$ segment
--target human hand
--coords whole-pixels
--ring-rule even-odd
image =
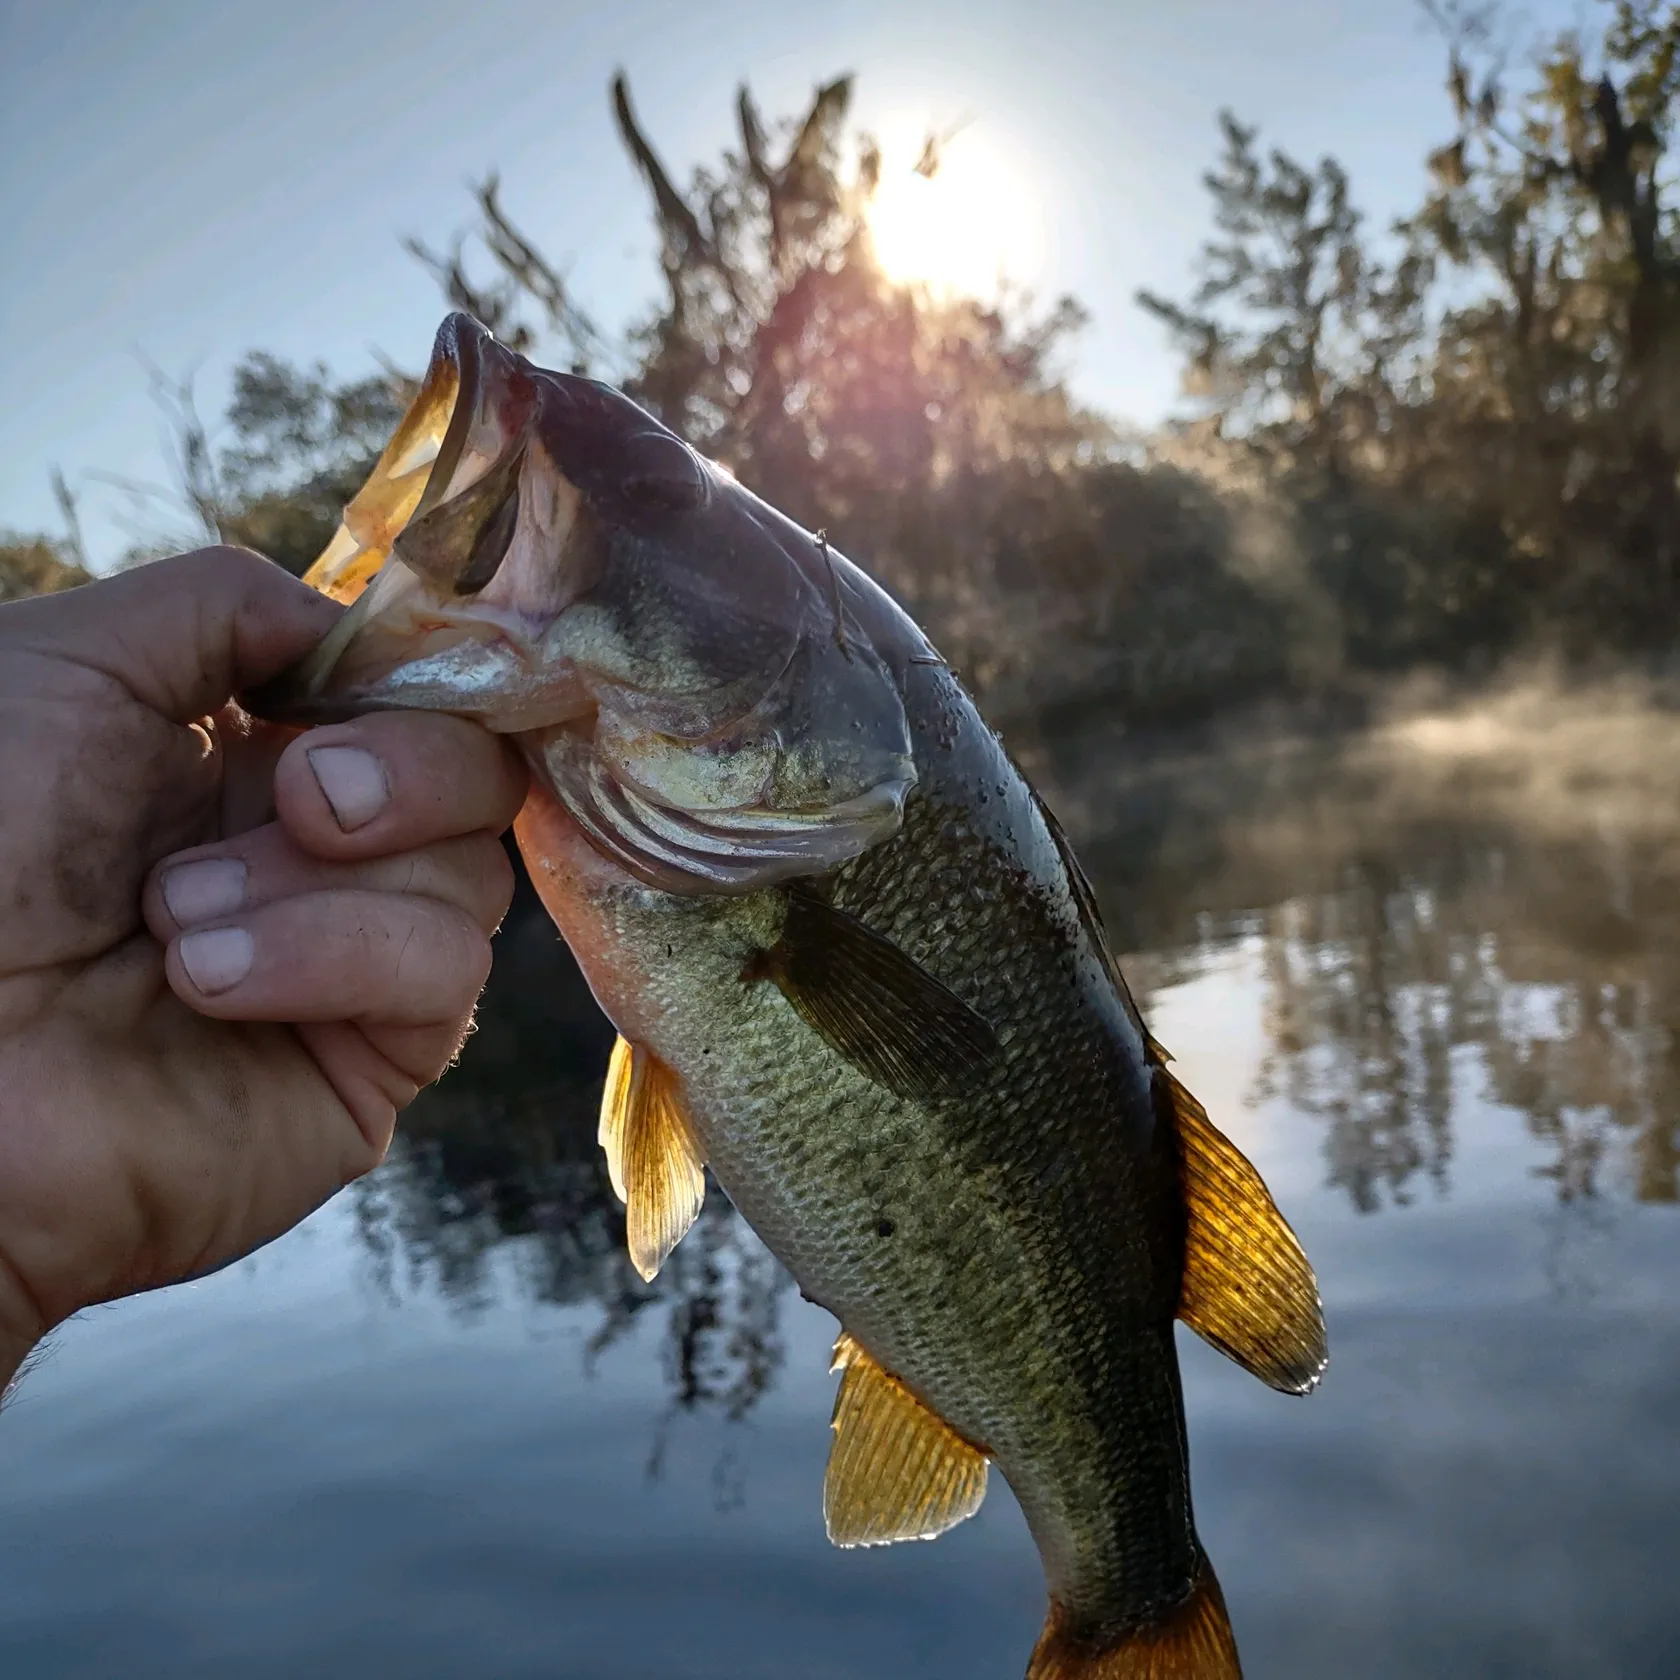
[[[207,1271],[275,1237],[384,1156],[399,1111],[455,1057],[489,966],[489,937],[509,904],[512,873],[498,839],[523,802],[524,772],[511,748],[475,725],[437,714],[389,713],[299,733],[249,720],[229,698],[272,677],[315,644],[341,609],[251,553],[223,547],[167,560],[66,593],[0,607],[0,1391],[35,1341],[81,1307]]]

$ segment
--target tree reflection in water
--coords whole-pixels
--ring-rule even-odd
[[[1680,1090],[1676,1054],[1680,993],[1672,957],[1680,890],[1674,847],[1666,836],[1633,836],[1597,828],[1588,810],[1579,835],[1475,823],[1424,848],[1415,829],[1401,828],[1387,857],[1360,857],[1338,891],[1267,912],[1265,963],[1272,1044],[1266,1076],[1300,1107],[1329,1119],[1331,1178],[1367,1210],[1385,1193],[1403,1201],[1410,1178],[1421,1171],[1445,1188],[1452,1144],[1449,1114],[1456,1062],[1461,1082],[1479,1072],[1487,1099],[1518,1111],[1551,1158],[1541,1170],[1565,1203],[1615,1190],[1643,1201],[1674,1202],[1680,1192]]]
[[[1480,1077],[1486,1099],[1519,1111],[1551,1156],[1541,1171],[1565,1203],[1617,1188],[1646,1201],[1675,1201],[1677,1153],[1674,1033],[1677,1000],[1665,953],[1615,913],[1602,875],[1575,869],[1561,899],[1545,867],[1557,859],[1486,844],[1451,855],[1412,859],[1404,877],[1390,865],[1363,858],[1340,890],[1266,911],[1262,936],[1269,1051],[1262,1068],[1259,1095],[1277,1094],[1328,1123],[1328,1176],[1363,1210],[1408,1199],[1419,1175],[1446,1189],[1452,1153],[1451,1107],[1455,1083]],[[1596,907],[1601,938],[1564,940],[1561,928]]]
[[[1567,701],[1530,692],[1475,711],[1438,715],[1336,741],[1226,751],[1133,775],[1112,797],[1129,805],[1117,842],[1091,821],[1104,897],[1148,906],[1129,928],[1155,945],[1128,962],[1145,993],[1195,972],[1211,945],[1249,939],[1258,951],[1267,1046],[1254,1092],[1324,1122],[1327,1181],[1367,1212],[1450,1186],[1455,1100],[1473,1094],[1516,1111],[1550,1157],[1541,1169],[1564,1206],[1615,1193],[1654,1203],[1680,1198],[1680,979],[1673,959],[1680,928],[1680,803],[1669,767],[1680,760],[1680,721],[1645,697]]]
[[[1680,1197],[1680,805],[1664,767],[1680,761],[1680,722],[1644,704],[1588,708],[1518,696],[1502,706],[1332,739],[1222,743],[1198,756],[1137,758],[1114,741],[1068,739],[1028,759],[1080,843],[1140,1000],[1204,967],[1210,952],[1247,940],[1257,948],[1266,1040],[1256,1091],[1324,1124],[1327,1182],[1367,1213],[1449,1188],[1464,1097],[1478,1094],[1519,1114],[1546,1151],[1559,1206],[1590,1218],[1610,1194],[1668,1203]],[[468,1311],[513,1279],[532,1299],[597,1308],[591,1357],[651,1312],[662,1318],[671,1415],[700,1407],[740,1420],[775,1379],[782,1356],[777,1310],[790,1281],[714,1188],[698,1225],[652,1285],[641,1282],[626,1260],[622,1218],[595,1145],[596,1111],[611,1035],[545,915],[524,887],[503,931],[477,1031],[456,1069],[412,1107],[391,1164],[359,1189],[362,1233],[387,1288],[433,1287]]]

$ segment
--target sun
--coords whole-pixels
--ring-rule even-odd
[[[981,133],[965,128],[946,143],[932,177],[915,171],[922,149],[922,135],[883,140],[881,181],[866,218],[878,262],[893,283],[918,285],[936,294],[993,296],[1003,283],[1027,284],[1034,278],[1042,257],[1042,234],[1034,201],[1013,163]]]

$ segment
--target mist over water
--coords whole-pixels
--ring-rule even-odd
[[[1278,733],[1251,723],[1163,750],[1098,719],[1018,749],[1076,837],[1138,998],[1185,1080],[1262,1169],[1320,1272],[1333,1363],[1314,1397],[1282,1398],[1182,1335],[1197,1512],[1251,1676],[1670,1675],[1680,1671],[1680,1452],[1680,968],[1680,715],[1662,688],[1626,685],[1569,693],[1535,679],[1470,705],[1412,692],[1359,731]],[[210,1281],[92,1313],[68,1328],[0,1427],[0,1673],[33,1677],[84,1675],[913,1676],[1018,1678],[1043,1610],[1037,1558],[1001,1481],[978,1519],[934,1544],[843,1555],[825,1544],[820,1511],[834,1321],[807,1304],[719,1193],[653,1285],[633,1273],[593,1133],[609,1035],[541,911],[522,897],[503,932],[480,1026],[459,1067],[413,1108],[389,1163],[282,1242]]]

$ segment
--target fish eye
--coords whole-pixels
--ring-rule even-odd
[[[690,512],[704,505],[709,495],[710,485],[704,466],[692,450],[669,432],[642,433],[632,441],[631,456],[621,482],[621,493],[632,508],[668,513]]]

